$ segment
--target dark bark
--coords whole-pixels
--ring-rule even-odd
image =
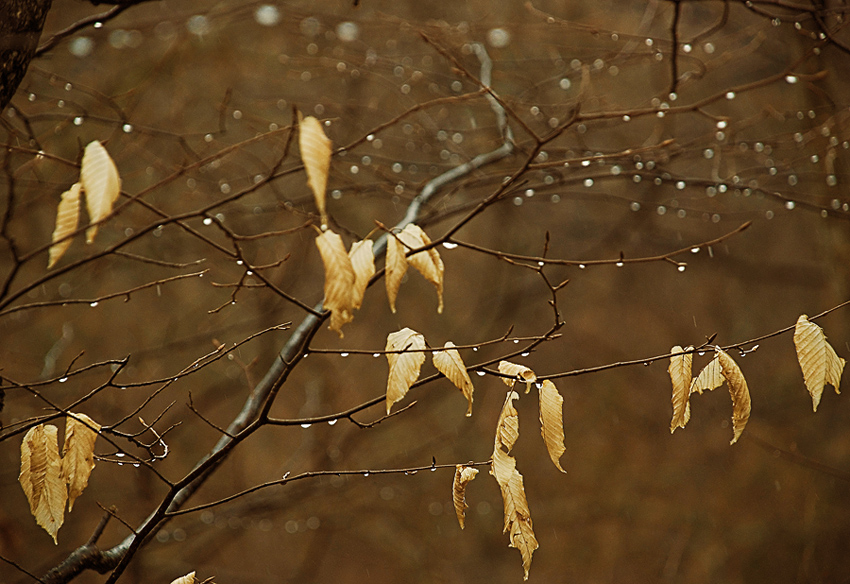
[[[0,4],[0,110],[4,109],[16,91],[27,70],[28,66],[34,55],[52,0],[3,0]]]

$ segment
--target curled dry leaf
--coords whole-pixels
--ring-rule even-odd
[[[721,386],[725,380],[722,374],[722,369],[719,360],[715,357],[700,371],[699,375],[692,380],[690,388],[690,393],[697,393],[701,394],[705,391],[711,391]]]
[[[196,580],[195,575],[195,571],[193,571],[188,574],[172,581],[171,584],[195,584]]]
[[[556,468],[562,472],[567,472],[560,466],[560,458],[565,453],[563,422],[563,398],[554,384],[548,380],[543,380],[539,390],[539,414],[541,426],[541,433],[549,455]]]
[[[90,221],[92,225],[87,229],[86,234],[87,243],[93,243],[98,228],[96,224],[102,221],[111,213],[113,205],[120,195],[121,181],[116,165],[106,150],[99,141],[95,140],[88,144],[85,149],[81,164],[80,179],[85,196]]]
[[[67,490],[61,475],[61,461],[57,444],[58,431],[55,426],[41,424],[30,429],[24,437],[21,447],[21,467],[19,481],[30,505],[31,512],[37,523],[49,533],[58,546],[57,534],[64,521],[64,510],[67,497]]]
[[[348,255],[355,275],[353,295],[353,308],[358,309],[361,307],[363,298],[370,279],[375,273],[374,257],[372,249],[374,243],[369,239],[353,243]]]
[[[95,466],[93,453],[97,434],[101,426],[84,414],[74,414],[66,418],[66,425],[61,468],[63,481],[67,484],[69,513],[72,509],[74,501],[85,490],[90,475]]]
[[[393,404],[403,399],[412,384],[418,379],[421,366],[425,360],[424,349],[426,348],[424,336],[409,328],[405,328],[388,335],[386,347],[386,351],[399,351],[408,350],[412,352],[402,353],[387,353],[389,368],[386,399],[388,415]]]
[[[326,191],[332,151],[332,142],[325,134],[321,124],[316,118],[309,116],[299,120],[299,146],[302,160],[307,174],[308,184],[313,193],[316,205],[323,225],[327,225],[326,200]]]
[[[498,368],[499,372],[508,377],[502,377],[502,381],[510,387],[513,387],[515,383],[519,378],[526,382],[526,394],[529,393],[532,383],[536,381],[536,374],[528,367],[505,361],[500,361]]]
[[[405,247],[394,237],[390,235],[387,240],[387,244],[385,266],[385,282],[388,300],[392,312],[396,313],[396,298],[403,278],[408,266]]]
[[[51,240],[54,244],[49,249],[48,269],[52,268],[64,254],[71,245],[71,238],[64,239],[77,229],[79,218],[81,189],[82,185],[78,181],[70,189],[62,194],[60,202],[57,208],[56,224]]]
[[[337,332],[343,338],[342,326],[353,320],[355,282],[356,278],[352,263],[339,235],[328,229],[316,238],[316,244],[319,250],[325,269],[324,299],[323,304],[325,309],[331,310],[329,329]]]
[[[495,438],[495,449],[501,449],[509,454],[519,435],[519,428],[518,415],[517,411],[513,405],[514,400],[519,399],[519,395],[515,391],[509,390],[506,399],[497,422],[497,426]]]
[[[444,265],[437,250],[433,248],[407,256],[407,262],[423,275],[425,279],[435,286],[438,296],[438,314],[443,312],[443,287]],[[404,245],[411,250],[431,244],[431,240],[423,230],[411,222],[396,236]]]
[[[733,429],[733,438],[729,444],[737,443],[746,425],[751,413],[751,401],[747,383],[737,363],[725,352],[718,348],[717,355],[723,375],[728,385],[733,405],[732,425]]]
[[[456,465],[456,471],[453,482],[453,502],[456,513],[461,529],[465,528],[465,511],[468,507],[465,498],[466,488],[467,484],[473,480],[479,472],[476,468],[463,465]]]
[[[685,349],[677,345],[671,349],[670,363],[668,369],[672,384],[672,400],[673,414],[670,427],[671,434],[678,428],[684,428],[690,418],[690,411],[689,398],[691,387],[692,363],[693,353],[681,353],[693,349],[692,345]]]
[[[826,337],[821,327],[809,321],[806,314],[799,317],[795,327],[794,340],[799,364],[803,373],[805,385],[812,399],[813,411],[817,411],[825,385],[832,385],[836,393],[840,393],[839,388],[845,362],[843,358],[838,357],[833,347],[827,342]]]
[[[444,344],[444,351],[435,351],[432,358],[435,367],[439,371],[461,391],[468,402],[468,408],[466,416],[471,416],[472,412],[473,394],[474,388],[465,366],[458,351],[454,348],[455,346],[450,340]]]

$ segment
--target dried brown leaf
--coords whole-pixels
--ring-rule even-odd
[[[393,351],[412,350],[408,353],[387,353],[389,368],[386,399],[388,415],[393,404],[403,399],[412,384],[418,379],[421,366],[425,360],[424,349],[426,348],[424,336],[409,328],[406,328],[388,335],[386,347],[386,351]]]
[[[732,425],[733,429],[733,438],[729,444],[737,443],[746,425],[751,413],[751,401],[747,383],[740,368],[730,356],[722,350],[718,348],[717,355],[723,375],[728,385],[733,405]]]
[[[845,362],[843,358],[838,357],[833,347],[829,344],[821,327],[809,321],[805,314],[799,317],[795,327],[794,340],[799,364],[803,373],[806,387],[810,394],[813,404],[813,410],[817,411],[825,385],[832,385],[836,392],[840,394],[839,385]]]
[[[461,529],[465,528],[465,511],[468,507],[465,497],[467,484],[473,480],[479,472],[476,468],[463,465],[456,465],[456,471],[453,482],[453,502],[456,513]]]
[[[308,184],[313,193],[317,209],[320,214],[322,225],[327,225],[326,200],[326,191],[332,151],[332,142],[325,134],[321,124],[316,118],[309,116],[299,120],[299,146],[302,160],[307,174]]]
[[[443,289],[444,265],[437,250],[433,248],[407,256],[407,262],[423,275],[427,281],[434,285],[438,294],[438,313],[442,313],[443,307]],[[397,238],[410,250],[416,249],[430,244],[431,240],[423,230],[411,222],[401,232],[397,234]]]
[[[325,271],[324,298],[323,305],[325,309],[331,310],[329,329],[338,332],[339,336],[343,338],[342,326],[353,320],[355,282],[356,278],[352,263],[339,236],[329,229],[316,238],[316,244],[320,252]]]
[[[519,550],[522,556],[524,572],[524,581],[528,578],[533,553],[539,546],[533,531],[531,516],[524,488],[523,478],[516,468],[516,460],[497,447],[494,451],[491,472],[499,483],[504,505],[504,532],[510,532],[510,546]]]
[[[60,202],[57,208],[56,224],[51,241],[55,243],[49,249],[48,269],[52,268],[64,254],[70,246],[72,241],[70,238],[59,241],[65,238],[76,230],[78,225],[80,208],[81,183],[75,183],[70,189],[62,194]]]
[[[697,377],[692,380],[690,388],[690,393],[697,393],[701,394],[705,391],[711,391],[721,386],[725,380],[722,374],[722,369],[720,365],[719,360],[715,357],[701,370]]]
[[[519,378],[526,382],[526,389],[525,394],[529,393],[532,383],[536,381],[536,375],[530,368],[517,364],[506,361],[500,361],[498,368],[499,372],[508,377],[502,377],[503,382],[510,387],[513,387],[515,383]]]
[[[95,140],[88,144],[85,149],[81,164],[80,179],[85,196],[89,219],[92,224],[86,231],[86,239],[89,244],[93,242],[98,228],[96,224],[102,221],[111,213],[113,205],[120,195],[121,181],[116,165],[106,150],[99,141]]]
[[[353,243],[348,255],[350,259],[355,274],[355,278],[353,296],[353,308],[358,309],[361,307],[363,298],[370,279],[375,273],[374,255],[372,250],[373,246],[373,241],[369,239]]]
[[[562,472],[567,472],[560,466],[560,458],[565,453],[563,422],[563,398],[552,381],[544,380],[539,388],[539,414],[541,426],[541,433],[549,455],[556,468]]]
[[[468,408],[466,416],[471,416],[472,412],[473,394],[474,388],[465,366],[458,351],[454,348],[455,346],[450,340],[444,344],[444,351],[435,351],[432,358],[435,367],[439,371],[461,391],[468,402]]]
[[[693,353],[682,354],[682,351],[688,351],[693,349],[692,345],[684,349],[676,344],[671,350],[672,355],[668,369],[672,384],[672,400],[673,414],[670,429],[672,434],[676,428],[684,428],[690,418],[690,410],[689,399],[691,386],[692,364]]]
[[[385,266],[385,282],[388,299],[392,313],[396,313],[396,298],[403,278],[408,266],[405,247],[394,237],[390,235],[387,240],[387,244]]]
[[[196,580],[195,575],[195,571],[193,571],[188,574],[172,581],[170,584],[195,584]]]
[[[506,400],[501,411],[497,424],[495,439],[495,449],[502,449],[509,454],[519,435],[519,424],[517,411],[513,405],[513,401],[519,399],[519,395],[514,391],[510,390],[507,394]]]
[[[19,481],[29,501],[31,512],[38,524],[47,531],[58,545],[57,534],[64,521],[64,510],[67,497],[67,490],[61,475],[61,461],[58,449],[58,431],[55,426],[41,424],[30,429],[24,437],[21,448],[21,467]]]
[[[68,492],[68,510],[71,511],[75,500],[87,486],[89,477],[95,466],[94,457],[94,445],[101,426],[86,415],[75,413],[66,418],[66,425],[61,468],[63,480],[67,486]]]

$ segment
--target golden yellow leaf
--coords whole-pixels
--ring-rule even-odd
[[[804,376],[804,381],[812,399],[814,412],[816,411],[821,399],[824,388],[826,384],[832,385],[836,393],[840,393],[839,388],[845,362],[843,358],[838,357],[833,347],[827,342],[826,337],[821,327],[809,321],[805,314],[799,317],[795,327],[794,339],[798,360]]]
[[[396,313],[396,298],[403,278],[408,266],[405,247],[393,236],[389,235],[387,240],[387,244],[385,266],[385,282],[388,300],[393,313]]]
[[[672,434],[678,427],[684,428],[690,418],[690,408],[689,401],[691,382],[693,353],[682,354],[682,351],[693,350],[692,345],[686,348],[676,345],[671,350],[672,355],[668,369],[672,384],[672,400],[673,414],[670,429]]]
[[[544,379],[539,390],[539,415],[541,426],[541,433],[549,455],[556,468],[562,472],[567,472],[561,467],[559,459],[565,453],[563,422],[563,399],[553,382]]]
[[[423,275],[425,279],[434,285],[438,294],[438,313],[442,313],[443,307],[443,288],[444,266],[437,250],[433,248],[407,256],[407,262]],[[397,237],[408,249],[413,250],[430,244],[431,240],[423,230],[411,222],[400,232]]]
[[[526,394],[529,393],[532,383],[536,381],[536,375],[530,368],[506,361],[500,361],[498,368],[499,372],[508,377],[502,377],[502,381],[510,387],[513,387],[515,383],[519,378],[526,382]]]
[[[355,274],[355,278],[353,296],[353,308],[358,309],[361,307],[363,298],[370,279],[375,273],[374,255],[372,250],[373,246],[373,242],[369,239],[353,243],[348,255],[350,260]]]
[[[55,243],[77,230],[80,207],[81,183],[75,183],[70,189],[62,194],[60,202],[57,208],[56,224],[51,240],[54,244],[49,249],[48,269],[52,268],[70,247],[72,239],[68,238],[63,241]]]
[[[467,484],[473,480],[479,472],[476,468],[463,465],[456,465],[456,471],[453,482],[453,502],[456,513],[461,529],[465,528],[465,511],[468,507],[465,498],[466,488]]]
[[[439,371],[461,391],[468,402],[468,408],[466,416],[471,416],[472,412],[473,394],[474,388],[465,366],[458,351],[454,348],[455,346],[450,340],[444,344],[444,351],[440,351],[434,352],[432,359],[435,367]]]
[[[700,372],[697,377],[692,380],[690,388],[690,393],[697,393],[702,394],[703,391],[711,391],[721,386],[725,382],[719,361],[715,356]]]
[[[85,149],[81,164],[80,179],[85,195],[89,219],[92,224],[86,231],[86,239],[89,244],[93,242],[98,228],[96,224],[102,221],[111,213],[113,205],[120,195],[121,181],[116,165],[106,150],[98,140],[89,143]]]
[[[747,383],[740,368],[726,352],[718,348],[717,353],[723,376],[728,384],[733,406],[732,424],[733,428],[733,438],[729,444],[734,444],[740,437],[746,425],[751,413],[751,401]]]
[[[302,160],[307,174],[308,184],[313,193],[317,208],[320,214],[321,220],[323,226],[327,224],[326,202],[326,191],[332,151],[332,142],[325,134],[321,124],[316,118],[309,116],[299,120],[299,146]]]
[[[517,411],[513,405],[514,400],[519,399],[519,395],[514,391],[510,390],[507,394],[506,400],[501,411],[497,424],[495,439],[495,450],[502,449],[509,454],[519,435],[519,424]]]
[[[38,524],[47,531],[58,545],[57,534],[64,521],[64,510],[67,497],[67,490],[61,476],[61,460],[59,455],[57,438],[58,432],[55,426],[41,424],[30,429],[24,437],[21,448],[21,467],[19,481],[29,501],[31,512]]]
[[[523,476],[516,470],[516,460],[497,447],[494,451],[491,472],[499,483],[504,505],[504,532],[510,532],[510,546],[519,550],[522,556],[524,572],[524,581],[528,578],[533,553],[539,546],[533,531],[531,516],[524,489]]]
[[[389,368],[386,399],[388,415],[393,404],[403,399],[412,384],[418,379],[421,366],[425,360],[425,356],[422,350],[426,348],[424,336],[409,328],[406,328],[388,335],[386,347],[386,351],[394,351],[411,350],[411,352],[403,353],[387,353]]]
[[[183,576],[172,581],[171,584],[195,584],[196,580],[195,575],[195,571],[193,571]]]
[[[95,466],[93,454],[95,441],[101,426],[86,415],[75,413],[66,418],[66,425],[61,467],[62,477],[68,489],[68,511],[72,511],[74,501],[83,491],[87,485],[90,474]]]
[[[350,259],[339,235],[330,230],[327,230],[316,238],[316,244],[319,250],[325,269],[324,300],[323,307],[331,311],[329,329],[338,332],[339,336],[343,338],[342,326],[353,320],[353,312],[355,301],[355,284],[356,276]]]

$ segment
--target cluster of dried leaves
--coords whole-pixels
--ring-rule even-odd
[[[735,361],[718,346],[715,350],[715,356],[700,372],[695,378],[691,376],[694,347],[682,347],[677,345],[672,348],[668,370],[672,384],[672,398],[673,414],[670,428],[672,433],[677,428],[684,428],[690,418],[690,394],[713,390],[727,382],[733,405],[732,423],[733,435],[730,445],[738,441],[751,414],[751,401],[748,386],[741,370]],[[800,315],[795,326],[794,341],[798,359],[802,370],[805,383],[813,402],[813,408],[816,412],[826,384],[832,385],[838,393],[845,360],[837,355],[819,326],[809,321],[807,315]]]
[[[29,502],[31,511],[37,523],[49,533],[58,545],[57,534],[64,521],[64,512],[66,501],[70,513],[74,502],[87,486],[89,477],[95,465],[93,451],[100,425],[84,414],[73,413],[67,416],[63,447],[61,457],[58,448],[58,431],[56,426],[41,424],[33,427],[25,434],[21,447],[21,467],[19,482]]]

